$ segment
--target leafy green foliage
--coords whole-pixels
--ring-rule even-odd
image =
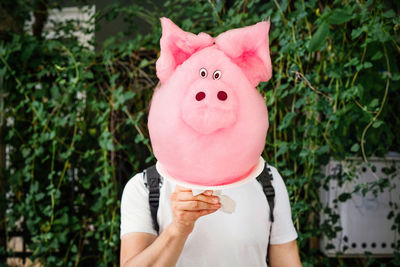
[[[32,259],[38,259],[48,266],[96,265],[100,266],[117,265],[119,244],[119,201],[123,187],[132,175],[154,162],[146,127],[146,119],[152,92],[157,83],[155,67],[161,30],[157,18],[163,16],[169,17],[185,30],[197,33],[203,31],[215,36],[228,29],[250,25],[269,18],[271,22],[270,43],[274,77],[267,83],[262,83],[258,89],[265,97],[269,109],[270,125],[264,156],[271,164],[276,166],[285,178],[291,200],[294,221],[299,233],[299,245],[304,266],[324,265],[331,266],[361,265],[361,261],[324,257],[318,249],[317,240],[323,234],[333,239],[340,228],[337,224],[340,216],[320,203],[318,189],[326,186],[331,177],[326,177],[321,168],[332,158],[342,160],[350,156],[360,157],[366,160],[372,156],[383,156],[389,151],[398,151],[400,144],[399,126],[400,102],[400,87],[398,30],[400,23],[396,1],[348,1],[344,7],[341,1],[326,3],[322,1],[204,1],[168,0],[162,7],[139,5],[123,6],[117,3],[109,6],[104,13],[95,15],[111,20],[121,16],[135,30],[133,18],[140,17],[152,30],[147,34],[135,32],[134,38],[126,39],[131,32],[120,32],[103,43],[101,51],[95,52],[80,44],[71,35],[65,34],[61,38],[49,40],[38,39],[26,33],[14,34],[11,40],[0,44],[0,76],[3,100],[0,111],[4,118],[5,142],[10,148],[10,163],[4,171],[7,183],[7,231],[18,230],[20,221],[29,234],[27,244],[32,253]],[[358,186],[355,191],[339,195],[337,202],[347,201],[354,192],[378,192],[391,186],[390,178],[383,177],[375,183]],[[400,232],[399,198],[391,204],[392,212],[387,216],[393,219],[395,231]],[[344,175],[340,183],[352,180],[356,174],[349,172]],[[329,220],[319,223],[319,210],[328,215]],[[400,265],[400,253],[396,253],[390,264]],[[396,177],[388,169],[388,177]],[[371,258],[367,264],[377,263]]]

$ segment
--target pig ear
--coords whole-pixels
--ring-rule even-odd
[[[162,34],[160,42],[160,56],[156,63],[156,67],[157,75],[162,84],[164,82],[169,78],[176,68],[191,56],[195,52],[205,47],[212,45],[214,41],[212,37],[205,33],[201,33],[197,35],[182,30],[177,26],[168,18],[161,18]]]
[[[269,48],[269,38],[268,36],[270,25],[269,21],[263,21],[251,26],[238,29],[230,30],[219,35],[215,40],[217,47],[227,55],[235,63],[242,69],[250,82],[254,87],[257,86],[260,81],[267,81],[271,78],[272,70]]]

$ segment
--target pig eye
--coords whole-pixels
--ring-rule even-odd
[[[200,72],[200,76],[203,78],[206,78],[207,76],[207,70],[205,68],[201,68],[199,74]]]
[[[217,70],[213,73],[213,79],[215,80],[219,80],[221,76],[221,71]]]

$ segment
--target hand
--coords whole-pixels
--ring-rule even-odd
[[[199,217],[207,215],[213,213],[219,209],[221,205],[217,196],[213,196],[213,191],[208,190],[197,196],[193,196],[192,190],[177,185],[174,192],[170,196],[171,201],[173,217],[172,224],[175,228],[180,234],[190,234],[194,227],[195,222]]]

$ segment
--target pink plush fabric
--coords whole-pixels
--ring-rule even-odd
[[[162,18],[161,53],[156,66],[161,85],[154,93],[150,109],[148,124],[154,154],[169,175],[180,181],[198,185],[211,186],[231,184],[245,178],[257,163],[264,147],[268,124],[268,115],[265,101],[255,88],[260,81],[268,81],[271,76],[271,64],[268,43],[269,22],[260,22],[255,25],[225,32],[214,39],[204,32],[197,35],[183,31],[167,18]]]

